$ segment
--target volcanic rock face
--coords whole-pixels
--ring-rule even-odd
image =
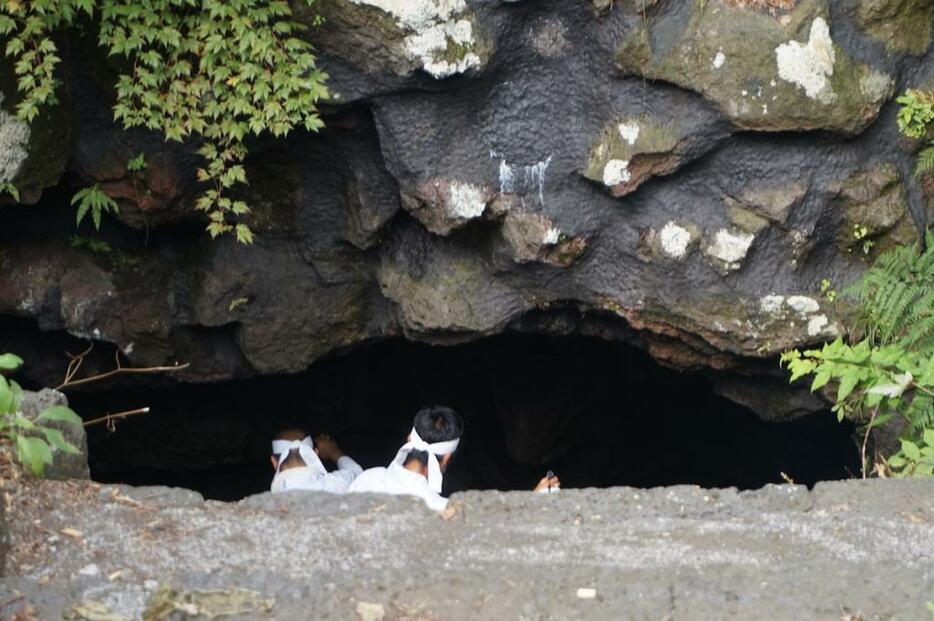
[[[908,0],[730,0],[637,2],[428,0],[322,0],[314,5],[326,21],[309,31],[335,96],[327,109],[323,133],[255,143],[247,164],[255,246],[197,236],[198,217],[190,208],[197,190],[193,149],[166,145],[157,136],[122,132],[110,120],[106,78],[83,46],[72,46],[64,78],[70,96],[41,123],[59,127],[57,144],[38,141],[40,123],[26,132],[10,115],[13,93],[5,77],[0,117],[0,181],[20,182],[35,162],[45,165],[27,184],[30,201],[58,180],[64,156],[70,161],[65,190],[96,181],[121,203],[121,214],[100,232],[108,249],[71,239],[74,214],[62,193],[49,193],[37,206],[0,208],[0,315],[30,318],[44,331],[60,331],[117,345],[135,365],[189,360],[188,382],[300,371],[330,351],[402,332],[409,338],[448,344],[508,330],[588,333],[636,342],[669,366],[777,373],[773,363],[758,365],[784,349],[839,334],[839,308],[819,293],[824,278],[838,288],[853,280],[878,251],[916,238],[930,216],[894,124],[893,92],[934,79],[929,29],[915,28],[904,45],[892,34],[900,6],[914,6],[921,22],[931,11]],[[151,167],[143,174],[127,172],[124,162],[143,151]],[[311,24],[315,15],[297,6],[297,16]],[[32,377],[44,381],[42,361],[36,360]],[[746,397],[749,403],[776,403],[776,399]],[[854,246],[853,227],[866,232]]]

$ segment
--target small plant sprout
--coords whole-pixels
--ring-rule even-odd
[[[238,308],[248,303],[250,298],[244,297],[239,297],[232,300],[231,301],[228,306],[228,311],[231,312],[235,311]]]
[[[867,238],[869,234],[869,229],[865,224],[858,224],[854,224],[854,231],[853,229],[854,238],[858,241],[862,241],[862,250],[864,255],[868,255],[876,243],[872,240]]]
[[[145,159],[145,153],[141,152],[135,157],[127,161],[127,172],[140,172],[144,171],[149,167]]]
[[[20,202],[20,195],[18,190],[13,183],[5,182],[0,184],[0,195],[7,194],[13,197],[16,202]]]

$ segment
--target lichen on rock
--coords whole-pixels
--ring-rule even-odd
[[[586,248],[586,239],[582,236],[570,236],[561,232],[550,219],[544,215],[511,209],[504,217],[502,227],[502,236],[508,247],[512,259],[517,263],[541,263],[559,267],[568,267],[576,261]]]
[[[485,45],[475,33],[475,25],[464,0],[338,0],[357,6],[374,9],[390,16],[394,23],[396,32],[385,38],[385,43],[391,45],[394,40],[400,41],[405,54],[427,73],[436,78],[444,78],[481,67],[488,52]]]
[[[676,33],[663,31],[671,25],[663,20],[658,26],[650,20],[624,40],[617,53],[617,62],[624,73],[670,82],[699,93],[716,104],[737,127],[765,131],[824,129],[852,134],[861,131],[874,119],[882,105],[893,93],[892,79],[868,65],[854,62],[834,43],[826,0],[805,0],[782,8],[777,17],[761,8],[727,0],[710,0],[703,3],[693,3],[691,16],[686,28]],[[652,41],[670,41],[664,48]]]
[[[0,183],[8,183],[14,180],[29,156],[28,148],[30,136],[30,130],[29,125],[12,114],[3,109],[4,94],[0,91]]]
[[[742,263],[750,249],[756,236],[754,234],[735,229],[721,229],[716,231],[706,247],[705,252],[715,263],[723,274],[740,269]]]
[[[678,168],[684,160],[687,149],[694,140],[675,123],[661,123],[648,117],[630,117],[608,123],[593,142],[583,176],[607,187],[613,195],[619,197],[635,191],[640,185],[653,176],[669,174]]]
[[[440,179],[432,179],[418,184],[413,195],[403,194],[402,205],[430,231],[439,235],[447,235],[452,231],[484,215],[488,206],[495,197],[495,191],[489,186],[454,180]]]
[[[661,229],[657,235],[656,239],[659,251],[664,255],[672,259],[681,260],[685,258],[690,251],[692,245],[696,242],[699,237],[699,232],[696,226],[688,223],[669,221]]]
[[[833,74],[835,58],[835,53],[828,23],[821,17],[816,17],[811,24],[808,41],[804,43],[792,40],[775,48],[776,59],[779,77],[804,89],[806,95],[829,105],[837,97],[830,86],[829,79]]]

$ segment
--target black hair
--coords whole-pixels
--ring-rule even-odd
[[[463,422],[460,416],[450,407],[436,405],[423,408],[415,415],[413,427],[421,439],[430,444],[440,442],[450,441],[459,438],[463,432]],[[427,466],[428,460],[427,451],[411,451],[406,461],[414,459]]]

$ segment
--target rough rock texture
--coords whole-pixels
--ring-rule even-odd
[[[5,615],[30,604],[41,619],[56,619],[75,605],[95,603],[126,619],[138,619],[160,583],[184,592],[241,587],[275,600],[271,612],[233,618],[400,619],[759,619],[924,618],[934,590],[934,485],[931,481],[873,481],[820,484],[810,492],[802,486],[770,486],[754,492],[677,487],[651,489],[566,490],[559,494],[473,492],[451,497],[456,512],[445,521],[414,499],[363,495],[337,496],[315,493],[253,496],[239,504],[205,503],[188,491],[50,483],[20,492],[10,517],[12,552],[0,593],[5,603],[15,591],[24,595],[2,611]]]
[[[627,73],[671,82],[700,93],[713,101],[739,127],[769,131],[819,128],[851,133],[859,132],[876,117],[882,104],[892,95],[892,78],[869,65],[855,62],[832,39],[828,20],[829,6],[824,0],[805,0],[787,3],[788,9],[777,15],[756,4],[729,0],[711,0],[703,3],[682,3],[681,13],[689,9],[688,22],[677,35],[650,21],[651,27],[638,30],[623,42],[618,55],[619,66]],[[686,18],[664,15],[669,20]]]
[[[213,381],[300,370],[329,353],[388,335],[448,344],[508,330],[575,331],[633,340],[666,365],[747,375],[784,348],[829,338],[841,330],[841,308],[818,293],[825,278],[839,291],[865,268],[868,256],[850,242],[854,223],[871,227],[872,255],[894,243],[914,239],[931,218],[920,183],[911,175],[912,155],[898,138],[892,92],[934,80],[934,56],[922,40],[907,51],[882,45],[873,34],[901,2],[730,0],[640,2],[323,0],[316,4],[327,21],[310,32],[336,98],[324,109],[327,128],[318,135],[295,133],[283,141],[255,140],[247,164],[257,244],[246,248],[226,239],[210,242],[190,206],[197,190],[192,146],[167,146],[158,135],[120,132],[110,120],[107,73],[84,45],[71,46],[63,76],[70,95],[61,107],[73,120],[75,142],[36,152],[52,155],[69,148],[71,176],[36,207],[0,210],[0,316],[22,318],[50,335],[44,342],[17,323],[0,322],[0,334],[31,362],[29,377],[47,382],[63,332],[115,345],[136,365],[191,361],[184,381]],[[111,250],[76,242],[68,191],[93,180],[121,201],[120,218],[107,220],[100,235]],[[144,175],[127,174],[125,162],[142,151],[151,165]],[[572,322],[527,319],[549,314],[575,317]],[[797,309],[784,303],[798,295],[813,300]],[[782,399],[763,396],[748,402],[777,405]],[[785,417],[780,408],[759,410],[765,416]],[[298,6],[299,17],[311,24],[314,14]]]
[[[83,427],[78,427],[58,421],[43,423],[49,427],[59,429],[62,433],[65,439],[79,450],[79,454],[68,454],[58,451],[53,453],[53,462],[45,468],[44,474],[45,478],[57,480],[78,479],[90,479],[87,438]],[[48,407],[59,405],[68,406],[68,400],[64,394],[52,389],[45,388],[38,392],[25,391],[21,408],[23,414],[32,420]]]
[[[924,0],[861,0],[857,14],[858,23],[869,35],[883,43],[889,49],[896,52],[905,52],[913,54],[924,54],[930,45],[934,23],[934,5]]]
[[[67,95],[63,95],[64,104],[36,118],[31,125],[15,117],[16,104],[19,100],[15,87],[16,79],[9,63],[0,62],[0,184],[12,183],[19,193],[21,203],[32,204],[39,200],[43,190],[56,184],[64,172],[71,150],[71,126]],[[9,193],[0,193],[0,206],[10,203],[13,199]]]

